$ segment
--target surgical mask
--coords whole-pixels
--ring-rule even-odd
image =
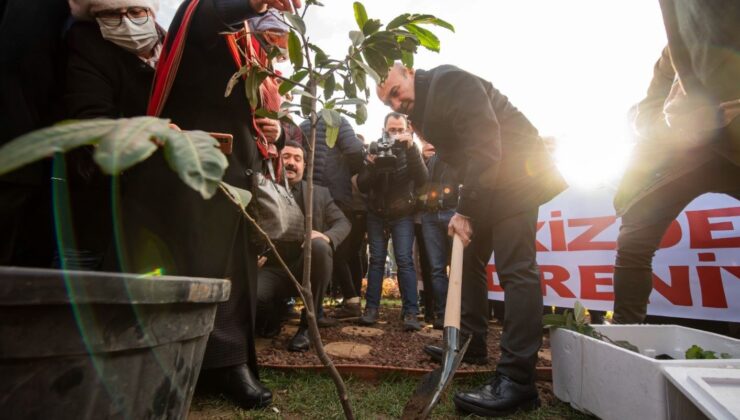
[[[135,24],[127,17],[123,17],[121,24],[115,27],[107,26],[97,19],[103,38],[130,52],[138,55],[145,52],[149,52],[157,44],[159,37],[154,19],[150,16],[146,23],[139,25]]]

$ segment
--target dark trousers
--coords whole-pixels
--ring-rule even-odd
[[[351,220],[352,226],[349,236],[344,240],[348,245],[349,250],[347,259],[355,292],[359,297],[362,287],[362,280],[365,276],[368,267],[366,235],[367,229],[367,211],[353,211]]]
[[[425,267],[430,281],[425,281],[425,294],[428,289],[430,294],[434,296],[433,302],[436,306],[434,313],[438,319],[443,319],[445,310],[448,284],[447,266],[451,251],[452,242],[447,231],[449,222],[454,214],[454,210],[442,210],[422,213],[423,248],[429,264]],[[428,310],[432,310],[433,306],[429,306]],[[427,283],[431,288],[427,289]]]
[[[614,322],[623,324],[644,322],[647,312],[648,299],[652,289],[652,259],[668,226],[693,199],[707,192],[727,193],[740,200],[740,168],[722,157],[716,156],[705,164],[665,185],[634,204],[623,216],[617,243],[617,252],[614,275],[615,300],[614,305]]]
[[[342,295],[345,300],[359,296],[359,289],[356,289],[354,283],[350,266],[350,259],[352,256],[352,246],[355,244],[351,243],[349,236],[339,244],[334,253],[333,260],[333,279],[340,288]],[[354,225],[355,221],[353,219],[352,210],[342,210],[349,221]],[[351,232],[355,229],[353,227]]]
[[[258,330],[263,328],[269,329],[268,325],[273,325],[280,322],[283,311],[285,299],[299,296],[294,284],[282,267],[273,263],[269,263],[258,271],[257,298],[257,320]],[[314,303],[317,313],[322,304],[325,290],[332,273],[332,261],[333,251],[331,245],[324,240],[316,238],[312,240],[311,267],[311,289],[314,299]],[[291,271],[298,281],[302,281],[303,258],[302,253],[299,258],[294,258],[288,262]],[[305,308],[301,315],[301,327],[307,327]]]
[[[473,240],[464,251],[462,294],[461,327],[464,333],[473,334],[468,352],[472,355],[481,356],[486,355],[486,342],[488,326],[488,294],[486,268],[493,250],[498,275],[505,293],[505,311],[503,331],[501,339],[501,358],[498,364],[497,371],[520,383],[533,383],[535,379],[535,369],[538,351],[542,341],[542,325],[541,316],[543,301],[536,258],[535,239],[538,210],[536,208],[527,212],[518,214],[497,222],[487,227],[474,226]]]

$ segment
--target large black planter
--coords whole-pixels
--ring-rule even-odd
[[[148,277],[126,274],[0,267],[0,418],[17,419],[115,419],[186,418],[200,368],[208,335],[212,329],[217,303],[228,299],[231,284],[226,280],[164,276]]]

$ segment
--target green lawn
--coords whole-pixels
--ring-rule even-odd
[[[305,372],[289,372],[267,369],[261,369],[262,381],[273,390],[273,404],[264,410],[254,411],[241,410],[228,402],[214,397],[196,396],[191,408],[190,420],[243,419],[342,419],[343,414],[333,383],[327,375]],[[399,417],[404,405],[413,392],[419,378],[399,375],[390,375],[377,382],[368,382],[353,378],[346,379],[354,412],[357,419],[394,419]],[[453,390],[473,387],[485,382],[486,376],[476,376],[453,381],[451,388],[433,412],[432,419],[449,419],[464,418],[456,412],[451,398]],[[521,419],[586,419],[590,418],[570,408],[567,404],[556,402],[535,411],[516,415],[510,418]]]

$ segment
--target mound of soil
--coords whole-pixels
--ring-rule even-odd
[[[335,327],[320,329],[322,341],[325,346],[331,343],[354,343],[370,347],[369,354],[359,358],[355,352],[344,357],[333,354],[332,359],[337,366],[363,365],[406,370],[432,370],[438,366],[423,351],[424,345],[431,344],[441,345],[442,331],[433,330],[431,325],[422,323],[423,329],[417,332],[403,332],[400,307],[382,307],[380,315],[380,321],[370,329],[357,328],[357,319],[344,320]],[[257,342],[258,363],[263,366],[280,367],[305,367],[322,365],[314,350],[303,353],[291,352],[287,350],[288,343],[297,329],[297,319],[284,324],[280,334],[272,339],[259,338]],[[493,371],[500,356],[499,343],[503,327],[496,323],[490,323],[487,343],[489,359],[488,364],[479,366],[462,363],[459,372],[488,372]],[[538,367],[550,367],[549,341],[545,335],[543,339],[543,348],[540,352]]]

